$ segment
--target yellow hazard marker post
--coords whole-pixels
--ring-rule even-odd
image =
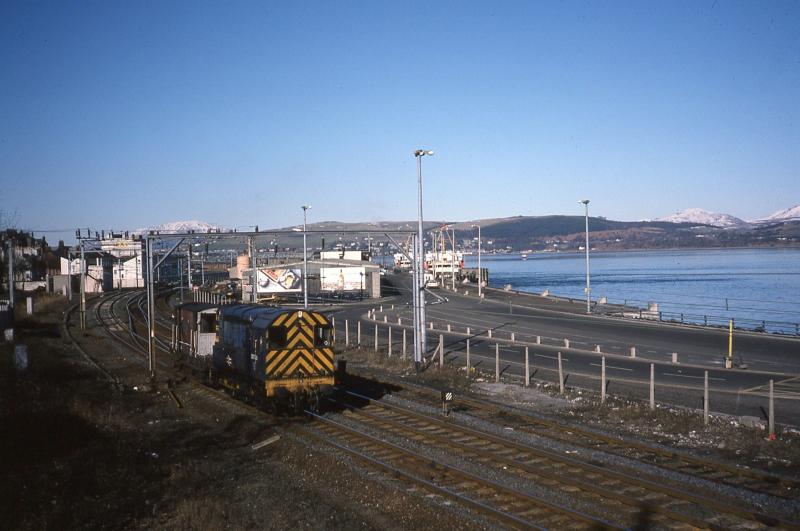
[[[734,323],[733,319],[730,319],[729,324],[729,330],[728,353],[725,361],[725,365],[726,369],[731,369],[733,365],[732,347],[733,345],[733,333]]]

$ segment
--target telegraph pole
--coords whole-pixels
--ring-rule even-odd
[[[9,270],[9,278],[8,282],[9,288],[9,300],[10,308],[13,314],[15,303],[14,280],[14,253],[12,236],[9,234],[8,248]]]
[[[182,261],[180,258],[178,261],[179,278],[180,294],[180,301],[183,302],[184,300],[184,296],[183,292],[184,288],[183,283],[183,266]]]
[[[80,242],[80,252],[81,256],[80,261],[80,322],[81,330],[85,332],[86,328],[86,296],[85,292],[86,288],[86,269],[84,242],[82,239]]]
[[[191,241],[188,242],[187,255],[187,286],[189,290],[190,296],[192,292],[192,268],[191,263],[192,245]]]
[[[252,274],[251,281],[251,303],[257,303],[257,273],[258,273],[255,261],[254,244],[254,239],[251,235],[248,239],[248,251]]]
[[[68,300],[70,303],[72,300],[72,285],[71,281],[72,277],[72,255],[71,250],[68,249],[67,253],[68,257],[68,280],[67,284]]]
[[[153,338],[154,338],[154,299],[153,266],[153,259],[152,254],[153,246],[152,237],[148,235],[146,241],[147,265],[147,296],[148,312],[147,325],[148,329],[147,333],[148,337],[148,361],[151,382],[155,380],[155,366]]]

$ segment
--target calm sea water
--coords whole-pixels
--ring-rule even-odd
[[[657,302],[666,319],[684,320],[698,322],[726,323],[728,318],[734,318],[738,325],[754,328],[765,322],[767,330],[796,333],[796,323],[800,323],[800,250],[748,249],[696,250],[609,252],[592,252],[590,256],[592,299],[606,296],[609,303],[625,303],[645,308],[649,302]],[[551,254],[533,254],[525,261],[518,255],[482,255],[482,266],[489,269],[490,286],[498,288],[510,283],[515,290],[539,293],[546,289],[553,295],[585,299],[585,257],[581,254]],[[477,267],[477,256],[467,256],[467,267]]]

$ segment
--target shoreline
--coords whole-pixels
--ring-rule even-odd
[[[595,253],[626,253],[649,252],[684,251],[708,251],[763,250],[800,251],[800,245],[786,245],[784,246],[729,246],[722,247],[718,246],[712,247],[662,247],[627,249],[591,249],[590,254]],[[566,250],[564,251],[530,251],[526,253],[529,257],[533,255],[539,256],[543,255],[547,256],[554,255],[571,255],[584,256],[586,251],[580,250]],[[512,251],[503,253],[481,252],[481,258],[499,256],[513,256],[520,257],[523,251]],[[463,256],[477,257],[477,253],[465,254]]]

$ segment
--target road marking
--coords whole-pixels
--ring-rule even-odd
[[[559,359],[558,358],[557,356],[550,356],[539,354],[534,353],[534,357],[538,356],[539,357],[547,358],[555,360]],[[570,361],[566,358],[565,359],[562,355],[562,362]]]
[[[774,365],[778,366],[782,364],[772,361],[756,359],[751,359],[752,362],[756,362],[765,364],[770,365]]]
[[[799,376],[773,382],[773,387],[775,396],[783,398],[796,397],[800,396],[800,376]],[[743,392],[748,393],[760,392],[769,393],[769,383],[767,383],[747,389],[743,390]]]
[[[633,371],[633,369],[629,368],[618,367],[610,365],[606,365],[606,368],[627,371]],[[590,366],[602,367],[602,365],[600,364],[591,363]]]
[[[672,376],[688,378],[703,379],[704,379],[704,376],[698,376],[688,375],[673,373],[661,373],[662,375],[667,376]],[[710,382],[711,381],[726,381],[726,379],[722,378],[709,377]]]

